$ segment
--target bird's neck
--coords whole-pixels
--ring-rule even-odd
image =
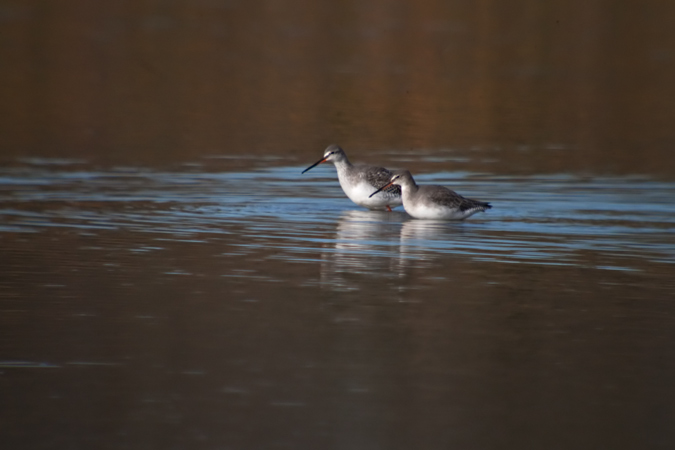
[[[413,195],[414,194],[418,191],[419,187],[414,181],[412,181],[401,185],[401,187],[402,195],[407,196]]]
[[[350,163],[348,159],[345,158],[334,162],[334,164],[338,172],[345,172],[352,167],[353,167],[351,163]]]
[[[402,185],[402,189],[404,187],[412,192],[416,192],[419,188],[415,181],[411,179],[407,179]]]

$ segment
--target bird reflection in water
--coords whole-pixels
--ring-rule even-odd
[[[467,232],[462,223],[411,219],[408,215],[402,212],[359,211],[353,210],[344,213],[338,220],[335,239],[324,246],[321,257],[321,285],[332,290],[341,291],[358,291],[377,282],[396,280],[396,286],[404,287],[406,278],[418,269],[426,269],[438,264],[439,257],[450,254],[466,254],[472,244],[465,242]]]
[[[402,212],[359,211],[352,210],[344,213],[339,219],[337,225],[335,240],[326,246],[322,252],[321,273],[321,285],[336,290],[350,291],[362,289],[364,283],[372,283],[373,278],[385,279],[401,275],[399,257],[399,231],[401,222],[407,216]]]
[[[447,232],[449,225],[456,225],[440,221],[417,220],[411,219],[403,223],[400,230],[400,266],[404,269],[429,267],[437,253],[433,250],[434,242],[442,239]],[[461,229],[461,227],[454,226],[453,228]]]

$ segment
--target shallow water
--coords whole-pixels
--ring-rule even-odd
[[[675,96],[675,3],[651,0],[632,2],[519,0],[514,2],[410,1],[309,2],[62,0],[58,2],[3,2],[0,6],[0,449],[510,449],[670,449],[675,448]],[[331,142],[342,145],[352,161],[409,169],[420,183],[442,183],[469,197],[492,202],[495,208],[461,223],[417,221],[402,212],[370,212],[353,205],[340,191],[333,167],[322,165],[301,176]]]
[[[675,263],[675,205],[671,200],[675,194],[675,184],[642,177],[614,177],[559,175],[519,177],[447,172],[417,175],[418,183],[447,185],[469,196],[494,202],[494,209],[463,222],[413,220],[400,208],[390,215],[369,211],[351,203],[336,184],[334,170],[328,168],[320,174],[299,175],[301,167],[284,165],[277,160],[272,168],[266,163],[253,163],[247,172],[204,172],[200,163],[186,164],[173,172],[123,166],[95,172],[81,163],[55,165],[44,162],[1,170],[2,231],[21,233],[44,232],[46,227],[76,228],[85,231],[122,229],[142,233],[165,233],[175,238],[197,236],[202,240],[221,235],[244,235],[265,241],[265,247],[281,252],[282,256],[301,262],[303,254],[316,252],[317,245],[338,246],[346,241],[355,242],[377,255],[384,251],[389,256],[419,251],[412,260],[425,255],[462,254],[473,260],[579,265],[620,270],[639,270],[639,263]],[[590,265],[582,259],[589,250],[597,257],[617,262],[614,266]]]
[[[371,212],[353,205],[341,192],[331,166],[304,175],[294,158],[266,160],[206,158],[164,170],[141,167],[93,167],[85,161],[39,159],[21,160],[0,170],[0,242],[3,247],[0,324],[0,382],[7,388],[3,404],[16,415],[6,415],[9,442],[61,448],[87,445],[138,448],[298,448],[449,448],[521,447],[525,435],[540,448],[590,448],[601,443],[613,448],[664,447],[672,440],[675,361],[674,295],[675,235],[675,183],[642,177],[609,177],[569,175],[503,176],[486,173],[418,171],[417,182],[444,184],[470,197],[490,201],[495,208],[461,223],[414,220],[402,212]]]

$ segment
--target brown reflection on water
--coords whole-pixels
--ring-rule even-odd
[[[34,235],[2,234],[2,313],[0,317],[0,353],[4,361],[25,361],[24,367],[0,367],[5,442],[15,448],[98,446],[113,448],[217,448],[221,447],[364,448],[556,448],[667,448],[673,441],[674,360],[671,265],[636,261],[637,271],[628,273],[579,267],[473,262],[460,255],[427,255],[426,260],[400,263],[395,252],[378,263],[366,249],[340,262],[339,248],[316,243],[313,263],[280,261],[274,245],[244,232],[224,236],[194,235],[189,242],[167,241],[166,234],[107,231],[87,234],[70,229],[55,229]],[[324,270],[343,270],[345,262],[356,268],[347,275],[351,290],[326,282]],[[338,226],[324,238],[345,236]],[[397,272],[385,278],[376,274],[393,268]]]
[[[309,161],[329,142],[336,141],[354,150],[429,148],[497,148],[504,170],[634,172],[673,175],[674,118],[675,34],[670,24],[675,8],[670,2],[507,2],[350,2],[337,4],[295,1],[289,3],[218,1],[176,2],[65,1],[56,6],[46,2],[5,4],[0,11],[4,41],[0,49],[0,108],[3,158],[9,155],[76,156],[160,164],[168,159],[184,160],[207,154],[294,153]]]
[[[522,172],[645,173],[644,179],[674,176],[675,62],[674,4],[666,2],[389,2],[87,1],[4,3],[0,7],[0,161],[18,169],[3,171],[0,234],[0,414],[2,442],[12,448],[511,448],[673,448],[675,414],[672,243],[666,198],[672,186],[635,183],[610,197],[628,177],[613,177],[612,186],[546,187],[543,198],[535,195],[543,180],[502,176]],[[492,178],[475,177],[487,199],[500,198],[482,228],[478,219],[455,231],[453,246],[432,246],[436,231],[393,214],[365,223],[360,213],[335,213],[353,206],[326,185],[332,167],[297,181],[289,173],[314,161],[328,142],[340,142],[354,158],[401,165],[426,174],[458,169]],[[532,223],[556,222],[566,235],[530,233],[527,214],[550,199],[563,208]],[[152,167],[191,162],[190,174],[237,172],[241,177],[184,177]],[[106,163],[127,165],[144,176],[107,182]],[[16,160],[17,156],[84,158],[61,172],[49,160]],[[596,190],[606,195],[587,203],[607,213],[595,217],[576,204]],[[291,153],[280,160],[201,159],[213,155],[275,156]],[[543,256],[536,240],[577,247]],[[251,177],[268,164],[284,168],[281,178]],[[467,253],[462,238],[502,247]],[[530,259],[500,258],[519,251]]]

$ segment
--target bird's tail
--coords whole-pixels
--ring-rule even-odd
[[[461,211],[483,212],[492,207],[491,203],[474,200],[466,199],[460,207]]]

